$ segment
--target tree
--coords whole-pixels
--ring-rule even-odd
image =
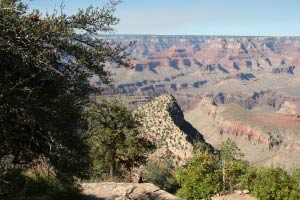
[[[233,186],[238,183],[237,182],[238,176],[246,172],[243,171],[246,170],[247,163],[237,159],[243,155],[241,153],[235,142],[229,139],[226,140],[226,141],[221,144],[220,153],[220,158],[222,167],[222,173],[223,191],[227,190],[228,189],[234,189]],[[230,178],[232,180],[226,180]]]
[[[88,79],[95,73],[104,82],[109,81],[109,72],[103,68],[108,63],[119,65],[128,66],[124,52],[125,46],[91,36],[100,32],[105,33],[113,30],[112,26],[118,23],[118,19],[113,14],[118,1],[112,1],[102,8],[96,8],[90,7],[85,10],[79,10],[75,15],[67,15],[62,11],[44,15],[37,10],[29,12],[27,6],[17,0],[1,0],[0,5],[0,160],[5,173],[6,167],[26,169],[31,166],[33,160],[43,158],[52,166],[55,174],[63,180],[72,181],[74,177],[82,177],[87,175],[89,164],[89,154],[88,147],[84,141],[86,137],[87,122],[82,116],[91,95],[95,90],[89,83]]]
[[[183,169],[177,170],[176,175],[177,180],[181,188],[177,191],[177,195],[185,199],[201,199],[203,198],[208,199],[214,194],[215,194],[221,190],[221,174],[218,166],[217,159],[213,155],[209,155],[207,152],[203,153],[198,151],[194,156]]]
[[[87,116],[89,123],[89,132],[90,136],[88,142],[91,148],[91,154],[93,161],[93,170],[101,176],[107,172],[112,178],[116,175],[122,175],[122,170],[130,171],[133,166],[138,166],[146,162],[148,154],[154,147],[153,145],[139,130],[138,122],[133,117],[131,112],[118,100],[109,100],[98,98],[89,108],[87,111]]]

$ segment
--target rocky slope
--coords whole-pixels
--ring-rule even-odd
[[[154,158],[158,158],[168,154],[169,152],[173,156],[173,160],[179,164],[184,163],[187,159],[191,157],[193,153],[193,142],[198,141],[205,143],[203,136],[186,121],[185,121],[183,113],[177,103],[174,97],[170,95],[161,95],[149,103],[139,107],[134,111],[134,115],[139,121],[143,127],[143,131],[155,142],[157,146],[157,151],[150,157]]]
[[[186,117],[189,122],[202,133],[206,141],[217,147],[220,143],[228,138],[230,138],[234,140],[245,155],[245,158],[251,162],[258,165],[276,165],[278,164],[285,167],[291,167],[295,164],[300,164],[300,156],[299,152],[300,148],[300,137],[299,133],[300,127],[300,120],[299,115],[289,115],[277,113],[262,114],[247,110],[235,104],[220,105],[216,105],[211,98],[204,98],[197,107],[197,108],[186,113]],[[284,103],[285,106],[289,103]]]

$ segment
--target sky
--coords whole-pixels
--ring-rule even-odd
[[[166,35],[219,35],[242,36],[300,36],[300,0],[125,0],[117,6],[115,15],[120,18],[120,22],[115,28],[117,34],[143,34]],[[75,13],[80,8],[85,8],[90,5],[102,7],[107,0],[64,0],[65,7],[64,10],[69,14]],[[23,2],[28,3],[31,8],[36,8],[43,11],[47,10],[51,12],[54,8],[58,8],[63,0],[23,0]]]

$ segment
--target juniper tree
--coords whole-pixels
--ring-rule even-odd
[[[89,160],[88,146],[84,141],[86,137],[87,122],[82,116],[90,96],[97,92],[89,83],[88,79],[94,74],[98,75],[101,81],[105,82],[109,81],[110,73],[104,68],[106,64],[110,64],[128,66],[127,57],[124,52],[125,46],[121,44],[117,44],[102,38],[92,36],[98,33],[107,33],[113,30],[112,26],[118,23],[118,19],[113,15],[118,1],[111,1],[102,8],[89,7],[85,10],[80,9],[76,14],[68,15],[61,11],[55,11],[50,14],[44,14],[37,10],[29,11],[28,7],[19,0],[1,0],[0,5],[0,159],[2,166],[23,168],[30,167],[34,159],[43,158],[53,167],[56,174],[65,180],[71,180],[71,176],[86,176]]]
[[[147,136],[141,132],[140,126],[136,119],[134,119],[131,112],[118,100],[108,100],[101,98],[97,98],[86,112],[89,124],[89,132],[90,136],[88,140],[89,145],[91,148],[91,155],[93,163],[93,173],[96,177],[105,178],[105,175],[109,175],[113,177],[117,175],[123,175],[127,172],[131,172],[132,167],[137,167],[147,161],[148,154],[156,147],[153,144]]]

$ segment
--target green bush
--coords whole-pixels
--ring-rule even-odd
[[[291,175],[292,176],[291,178],[292,190],[290,195],[291,199],[300,199],[300,169],[298,169],[294,171]]]
[[[248,166],[244,174],[239,177],[239,186],[237,186],[241,189],[246,189],[250,191],[253,191],[254,180],[255,182],[257,175],[257,168],[253,166]]]
[[[299,188],[294,188],[294,184],[292,178],[293,177],[286,172],[286,171],[281,168],[277,167],[276,168],[270,167],[272,168],[261,168],[258,170],[256,179],[254,181],[253,188],[253,192],[255,196],[261,200],[294,200],[298,199],[291,196],[295,192],[296,192],[294,189],[298,190],[298,194],[300,192]]]
[[[291,173],[279,167],[274,167],[268,168],[264,167],[258,168],[253,166],[249,166],[248,162],[242,160],[236,157],[241,155],[237,150],[236,146],[233,142],[228,140],[227,142],[223,143],[220,152],[216,154],[210,154],[199,151],[195,151],[194,157],[183,168],[176,170],[176,177],[180,188],[177,192],[177,195],[185,199],[200,199],[204,198],[208,199],[215,194],[223,190],[247,189],[259,200],[300,200],[300,169],[296,170]]]
[[[244,161],[240,160],[234,160],[232,161],[227,163],[226,170],[225,169],[226,184],[226,188],[230,191],[232,191],[236,189],[246,189],[242,187],[241,188],[240,180],[247,172],[248,167],[248,163]]]
[[[222,183],[221,174],[217,163],[215,157],[206,153],[198,152],[188,163],[184,168],[177,170],[176,175],[177,180],[181,188],[177,191],[177,195],[185,199],[199,199],[204,198],[208,199],[214,194],[220,191]]]

